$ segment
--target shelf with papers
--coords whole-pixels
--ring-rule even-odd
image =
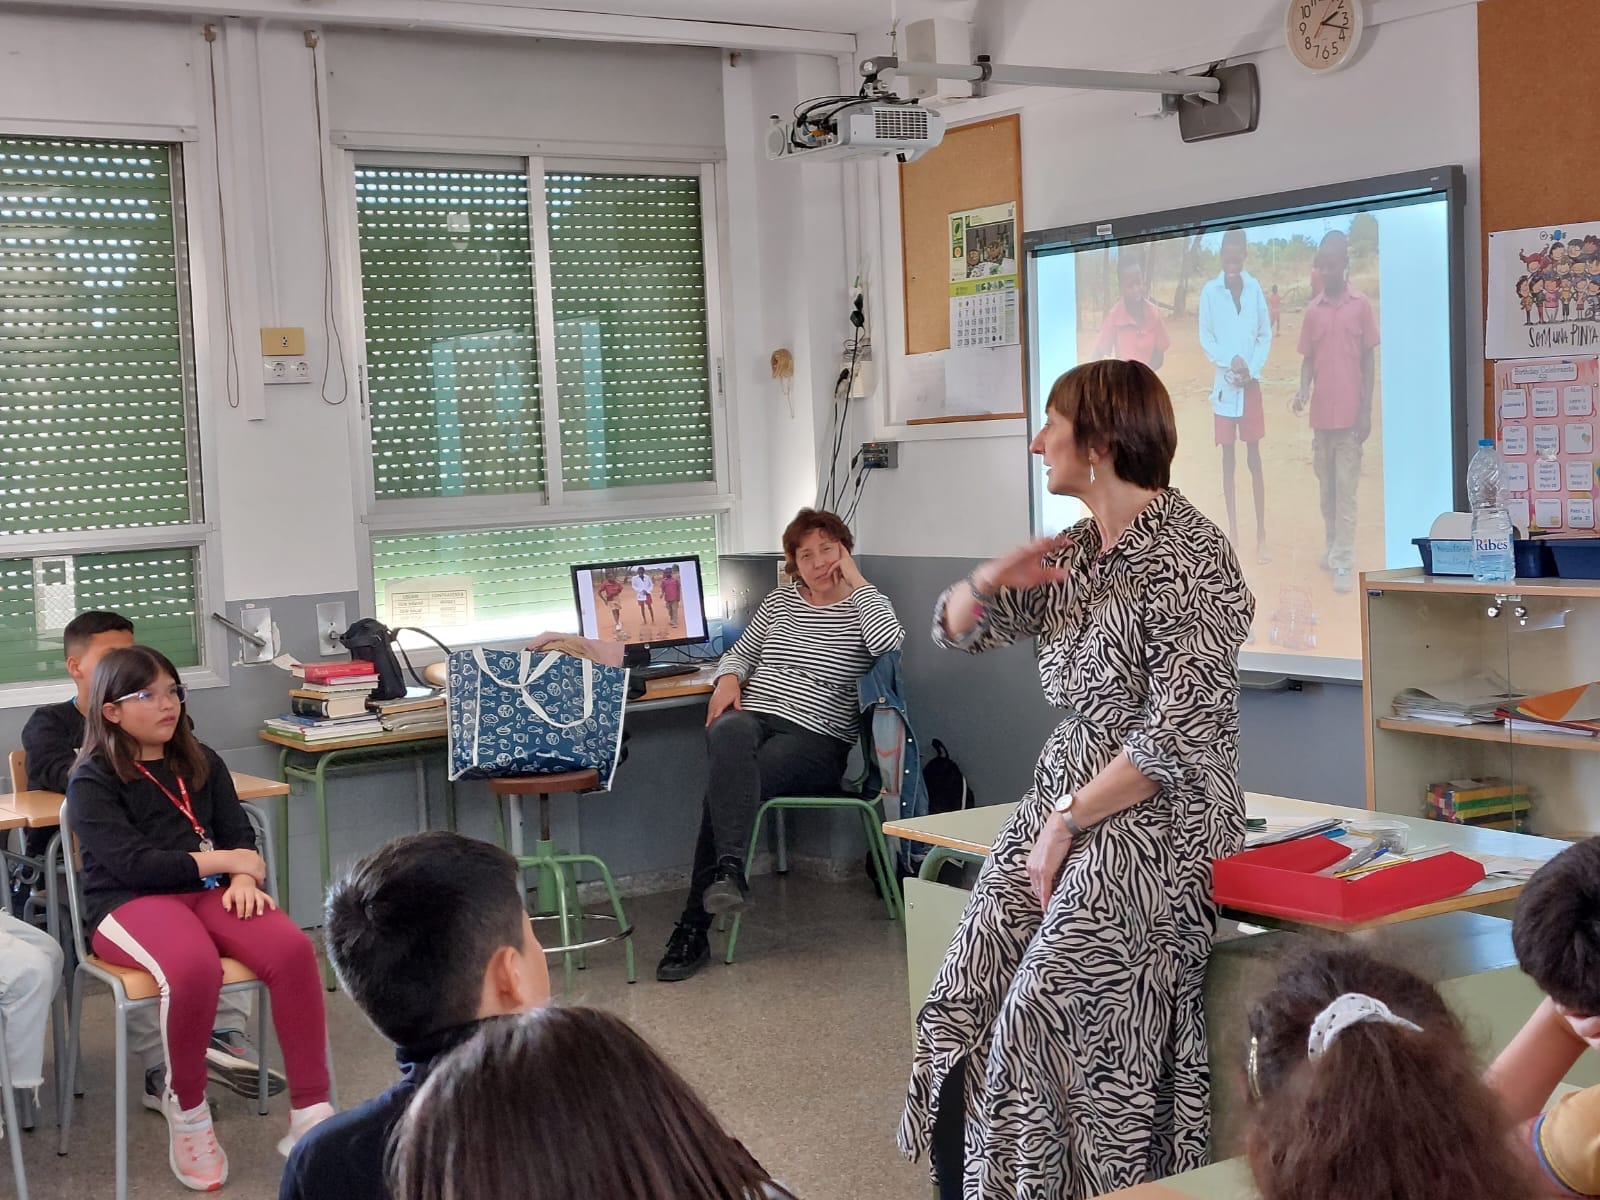
[[[1482,723],[1462,726],[1397,718],[1379,718],[1376,723],[1378,728],[1391,731],[1426,736],[1578,751],[1600,752],[1600,737],[1515,731],[1508,733],[1503,725]]]

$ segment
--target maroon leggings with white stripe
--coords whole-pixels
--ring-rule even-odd
[[[143,896],[120,905],[101,921],[93,936],[93,951],[111,963],[143,969],[154,975],[161,989],[160,1020],[170,1084],[183,1111],[204,1102],[207,1082],[206,1049],[212,1031],[222,976],[220,956],[233,957],[251,969],[267,985],[274,1025],[283,1054],[293,1108],[302,1108],[328,1100],[330,1083],[325,1058],[326,1018],[315,952],[307,936],[277,909],[245,920],[222,907],[223,888],[197,892]]]

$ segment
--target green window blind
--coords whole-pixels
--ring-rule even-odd
[[[565,489],[582,490],[714,480],[714,451],[708,355],[704,254],[699,176],[681,177],[552,173],[545,176],[558,372],[562,478]]]
[[[200,518],[184,350],[185,313],[179,259],[181,207],[175,200],[176,157],[168,145],[0,138],[0,534],[33,534],[189,523]]]
[[[119,612],[134,622],[137,641],[162,650],[180,669],[200,663],[200,629],[196,582],[198,573],[197,552],[188,547],[166,550],[64,555],[0,559],[0,683],[66,680],[61,631],[78,612],[93,609]]]
[[[377,500],[539,491],[544,485],[527,175],[519,171],[362,167],[356,173],[358,228],[367,347],[372,463]]]
[[[451,575],[470,579],[474,621],[552,615],[573,616],[573,596],[569,567],[575,564],[699,554],[707,599],[718,595],[716,517],[707,515],[467,532],[414,534],[373,537],[376,600],[380,620],[393,623],[386,596],[390,590],[403,591],[405,582]]]

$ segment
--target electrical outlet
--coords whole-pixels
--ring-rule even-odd
[[[859,453],[861,469],[865,470],[872,469],[892,469],[898,466],[898,446],[897,442],[870,442],[861,444]]]
[[[279,356],[270,356],[263,359],[264,373],[264,382],[269,385],[288,384],[308,384],[312,382],[309,360],[302,358]]]
[[[348,626],[345,603],[341,601],[320,603],[316,605],[316,616],[319,653],[325,657],[344,653],[344,647],[337,638]]]

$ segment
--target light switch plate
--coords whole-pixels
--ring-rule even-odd
[[[342,634],[348,626],[345,603],[341,601],[320,603],[316,605],[316,615],[319,653],[324,657],[342,654],[345,650],[341,642],[335,640],[334,634]]]

